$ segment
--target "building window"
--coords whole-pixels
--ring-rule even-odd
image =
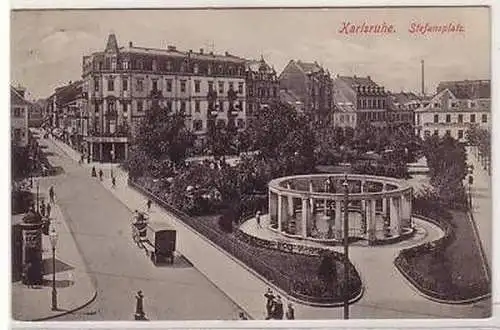
[[[463,114],[459,114],[458,117],[458,123],[463,123]]]
[[[446,130],[445,134],[448,136],[451,136],[451,130]]]
[[[158,90],[158,82],[157,80],[153,80],[152,83],[152,91],[155,92]]]
[[[115,103],[112,101],[111,100],[108,104],[108,112],[114,112],[115,108]]]
[[[238,93],[243,94],[243,86],[244,86],[243,82],[240,82],[238,85]]]
[[[14,110],[14,117],[21,117],[21,108],[17,107],[15,107]]]
[[[99,91],[100,88],[99,83],[99,79],[100,78],[96,77],[94,79],[94,89],[95,91]]]
[[[196,113],[200,113],[200,101],[196,100],[195,103],[195,111]]]
[[[193,83],[195,83],[195,93],[199,93],[201,89],[200,86],[201,82],[198,80],[197,80]]]
[[[218,82],[218,86],[219,94],[223,94],[224,92],[224,82]]]
[[[229,90],[234,90],[234,83],[233,82],[229,82]]]
[[[122,67],[124,70],[128,70],[128,61],[123,61],[122,63]]]
[[[170,100],[169,99],[166,103],[167,109],[170,111],[174,110],[172,108],[172,101]]]
[[[434,117],[434,123],[438,123],[439,121],[439,115],[435,114]]]
[[[198,74],[199,72],[199,66],[196,62],[193,67],[193,70],[194,74]]]
[[[476,121],[475,114],[471,114],[470,117],[470,121],[471,123],[475,123]]]
[[[219,110],[220,112],[224,112],[224,103],[225,102],[221,101],[219,103]]]
[[[474,108],[475,106],[475,102],[471,102],[470,105],[471,108]]]
[[[116,58],[112,58],[111,61],[111,68],[113,71],[116,70],[117,63]]]
[[[437,136],[439,135],[439,130],[434,130],[434,135]]]
[[[114,78],[108,78],[107,83],[108,83],[107,86],[108,91],[114,91]]]
[[[237,120],[237,127],[240,128],[244,128],[245,126],[244,120],[240,118]]]
[[[167,92],[172,92],[172,81],[171,79],[167,79],[166,82],[166,88]]]
[[[239,101],[239,108],[238,109],[239,111],[243,111],[243,102],[241,101]]]
[[[450,114],[446,114],[446,123],[451,123],[451,115]]]
[[[172,65],[171,61],[167,61],[166,63],[166,67],[167,71],[171,71],[172,69]]]
[[[122,109],[124,113],[128,112],[128,103],[124,102],[122,105]]]
[[[143,79],[137,79],[136,90],[140,92],[142,92],[144,89],[143,83]]]
[[[213,81],[209,81],[208,84],[208,88],[209,92],[212,92],[213,90]]]
[[[458,137],[457,135],[458,139],[463,139],[464,132],[462,131],[464,130],[458,130]]]
[[[181,80],[180,84],[180,88],[181,92],[186,92],[186,82],[185,80]]]
[[[143,105],[143,101],[139,101],[141,100],[137,101],[137,110],[138,112],[142,112],[144,110]]]
[[[225,120],[223,119],[218,119],[216,123],[216,127],[221,127],[221,128],[226,126]]]
[[[482,117],[482,123],[487,123],[487,114],[483,114]]]
[[[273,90],[273,97],[277,97],[277,87],[274,87]]]
[[[128,80],[129,79],[125,78],[123,80],[123,91],[127,91],[128,89]]]
[[[186,103],[185,101],[181,101],[180,106],[180,112],[183,113],[186,111]]]
[[[202,128],[203,124],[202,120],[194,120],[193,123],[193,127],[194,131],[202,131]]]

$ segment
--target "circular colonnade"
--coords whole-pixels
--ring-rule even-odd
[[[411,219],[412,207],[412,188],[405,181],[392,178],[366,175],[344,174],[314,174],[290,176],[275,179],[269,182],[269,207],[270,225],[272,229],[287,237],[326,242],[340,242],[344,237],[344,218],[347,211],[349,226],[348,238],[366,239],[371,243],[378,241],[385,241],[403,238],[413,232],[413,223]],[[345,207],[346,195],[347,188],[347,208]]]

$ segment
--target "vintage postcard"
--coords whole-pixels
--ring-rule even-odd
[[[491,133],[492,127],[491,8],[487,6],[450,7],[257,8],[12,10],[10,14],[11,222],[11,318],[15,321],[178,321],[231,320],[244,325],[253,320],[276,320],[445,319],[476,319],[492,317],[492,200]]]

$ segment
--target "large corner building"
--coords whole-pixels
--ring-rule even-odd
[[[219,55],[199,49],[199,51],[181,51],[174,46],[158,49],[139,47],[130,42],[125,46],[119,47],[115,34],[110,34],[104,51],[96,52],[83,57],[82,70],[83,92],[85,96],[84,115],[87,119],[84,130],[85,148],[93,160],[104,161],[119,161],[127,158],[129,137],[135,133],[139,122],[151,105],[153,95],[157,98],[162,106],[170,111],[183,113],[186,117],[186,126],[198,137],[197,142],[202,144],[210,127],[219,121],[230,122],[240,129],[246,127],[247,113],[247,96],[246,77],[249,76],[247,60],[227,53]],[[275,93],[272,88],[269,93]]]

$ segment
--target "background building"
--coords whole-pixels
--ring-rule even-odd
[[[466,131],[472,125],[478,125],[483,128],[490,129],[491,125],[490,111],[491,107],[490,88],[490,80],[478,80],[472,81],[466,80],[464,81],[453,81],[443,82],[438,85],[437,92],[429,101],[427,105],[421,108],[415,109],[416,121],[416,132],[421,137],[436,135],[442,136],[448,134],[460,141],[464,142],[466,138]]]
[[[390,117],[388,114],[388,102],[389,104],[388,94],[383,87],[380,86],[373,81],[370,76],[362,77],[353,76],[353,77],[337,75],[333,83],[335,95],[344,95],[354,106],[356,110],[356,117],[357,125],[362,124],[368,124],[381,127],[386,125]]]
[[[25,88],[21,87],[16,87],[10,86],[10,96],[11,118],[11,139],[14,145],[21,147],[26,147],[29,141],[28,120],[28,116],[29,108],[33,105],[25,99]]]
[[[151,105],[153,95],[159,99],[160,104],[170,111],[186,114],[186,126],[198,136],[198,143],[202,144],[210,126],[219,121],[231,122],[238,128],[244,128],[246,124],[246,60],[230,54],[218,55],[212,52],[206,53],[202,48],[198,52],[177,50],[175,46],[169,46],[164,49],[138,47],[129,42],[127,47],[119,47],[115,35],[110,33],[104,51],[96,52],[84,57],[82,67],[83,90],[88,96],[85,107],[88,118],[89,135],[85,138],[93,160],[109,160],[112,154],[118,160],[127,159],[128,135],[135,133],[137,125]]]
[[[329,72],[322,67],[316,62],[312,63],[290,60],[281,73],[279,77],[280,89],[284,90],[282,98],[286,98],[292,96],[299,99],[291,102],[303,105],[304,111],[312,116],[316,120],[325,120],[331,115],[333,104],[332,83],[332,79]]]
[[[247,107],[247,117],[250,119],[262,108],[279,101],[279,82],[276,71],[269,65],[265,61],[263,57],[259,60],[249,60],[246,64],[246,85]]]

